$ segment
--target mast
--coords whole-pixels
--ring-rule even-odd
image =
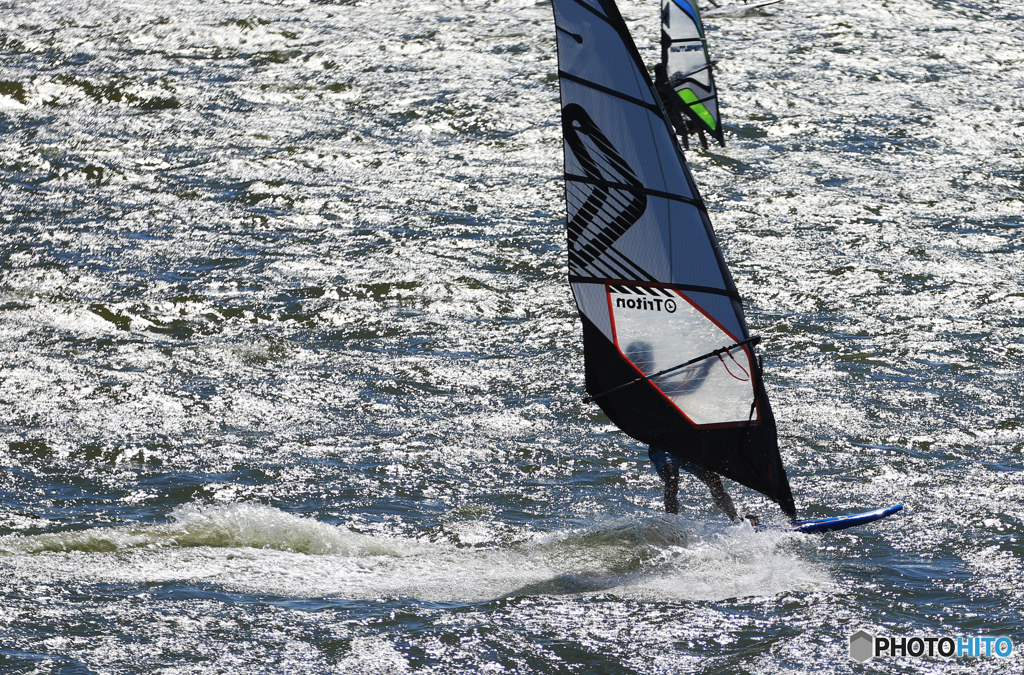
[[[640,442],[658,445],[680,458],[730,478],[775,500],[791,518],[796,511],[777,445],[776,427],[737,291],[723,257],[702,200],[680,150],[663,105],[613,0],[553,0],[558,50],[564,148],[568,240],[569,280],[582,321],[587,393],[619,428]]]

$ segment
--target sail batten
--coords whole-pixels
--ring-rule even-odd
[[[585,86],[620,99],[651,111],[660,114],[662,108],[658,104],[638,99],[595,82],[590,81],[559,70],[559,76],[563,79]]]
[[[569,283],[586,283],[612,286],[627,285],[633,288],[652,288],[690,292],[715,294],[733,299],[739,302],[742,298],[736,290],[730,289],[680,284],[649,282],[642,286],[637,285],[637,279],[626,280],[621,278],[605,277],[591,277],[569,274]]]
[[[565,180],[573,182],[587,183],[603,187],[618,190],[627,191],[679,201],[694,205],[699,203],[693,197],[680,194],[675,194],[659,190],[652,189],[641,186],[616,183],[586,176],[565,174]]]
[[[793,501],[777,447],[775,425],[737,291],[659,95],[612,0],[553,0],[559,61],[567,223],[569,281],[582,322],[587,391],[615,424],[638,441],[663,447],[684,460],[700,465],[770,496],[790,514]]]

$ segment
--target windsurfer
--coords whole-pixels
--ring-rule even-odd
[[[689,462],[681,461],[663,449],[651,446],[649,450],[649,456],[656,470],[663,480],[665,488],[664,501],[666,512],[672,514],[677,514],[679,509],[678,502],[679,472],[680,468],[694,475],[708,487],[717,506],[735,523],[739,520],[738,514],[730,497],[726,491],[718,474]]]
[[[697,133],[705,151],[708,147],[707,142],[702,130],[697,126],[693,124],[680,112],[679,101],[678,97],[668,84],[665,63],[659,63],[654,66],[655,74],[655,87],[661,98],[664,109],[677,134],[683,142],[685,149],[689,150],[689,135]]]

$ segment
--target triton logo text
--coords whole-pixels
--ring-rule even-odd
[[[676,302],[671,299],[649,298],[629,298],[615,297],[615,306],[619,308],[640,309],[656,311],[666,311],[673,314],[677,308]]]

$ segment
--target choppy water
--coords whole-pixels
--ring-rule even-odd
[[[545,2],[101,2],[41,0],[0,4],[0,590],[0,671],[15,673],[361,673],[1019,672],[1024,641],[1024,415],[1021,408],[1024,305],[1024,9],[1018,1],[792,0],[762,11],[725,13],[708,21],[730,147],[688,154],[766,357],[766,371],[799,510],[812,517],[903,501],[907,511],[874,527],[817,537],[729,527],[694,480],[684,484],[680,517],[659,514],[659,483],[638,447],[583,402],[579,328],[565,281],[561,154],[551,9]],[[858,667],[846,655],[848,635],[861,626],[883,632],[1011,636],[1018,652],[1009,660],[881,659]],[[645,59],[657,59],[657,2],[621,4]],[[733,485],[742,508],[776,519],[777,508]]]

